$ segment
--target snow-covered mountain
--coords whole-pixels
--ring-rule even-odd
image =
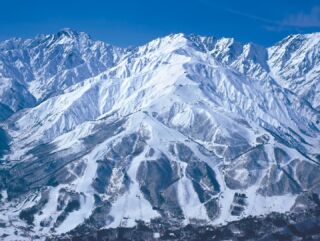
[[[98,74],[115,65],[124,53],[125,50],[117,48],[100,41],[94,41],[85,33],[81,32],[79,33],[70,29],[65,29],[53,35],[40,35],[33,39],[26,40],[15,38],[0,43],[0,76],[1,80],[0,93],[0,97],[1,103],[15,112],[26,107],[32,107],[46,99],[61,93],[66,88],[76,83]]]
[[[279,81],[283,87],[288,89],[297,94],[309,102],[312,106],[318,110],[320,109],[320,88],[319,84],[320,78],[320,33],[313,33],[315,34],[297,35],[290,36],[274,46],[268,49],[269,53],[269,63],[272,75]]]
[[[320,194],[319,166],[320,162],[319,62],[320,34],[294,35],[267,49],[254,44],[242,44],[233,39],[174,34],[154,40],[144,46],[122,49],[92,39],[86,34],[67,29],[53,35],[41,35],[32,40],[13,39],[0,43],[0,115],[2,119],[0,133],[0,188],[1,194],[0,231],[7,240],[26,239],[36,235],[40,237],[64,233],[81,226],[92,229],[135,225],[137,220],[149,221],[162,218],[180,224],[197,223],[221,224],[251,215],[263,215],[272,212],[294,212],[312,207],[313,201],[308,196]]]

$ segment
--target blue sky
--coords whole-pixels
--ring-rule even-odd
[[[255,42],[265,46],[271,45],[291,33],[304,33],[320,31],[320,0],[265,0],[261,1],[243,0],[138,0],[116,0],[112,1],[92,0],[88,1],[78,0],[1,0],[0,5],[0,41],[12,37],[21,37],[25,38],[32,37],[40,33],[54,33],[66,27],[89,33],[93,38],[102,40],[120,46],[139,45],[157,37],[172,33],[183,32],[188,34],[193,33],[207,36],[228,37],[234,37],[241,42]]]

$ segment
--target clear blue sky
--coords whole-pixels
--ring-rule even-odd
[[[88,0],[4,0],[0,2],[0,41],[12,37],[21,37],[25,38],[32,37],[40,33],[54,33],[63,28],[68,27],[80,31],[84,31],[90,34],[93,38],[102,40],[119,46],[138,45],[160,36],[172,33],[183,32],[188,34],[192,33],[209,36],[225,37],[234,37],[240,41],[245,42],[252,41],[267,46],[271,45],[287,35],[293,33],[303,33],[320,31],[320,0],[192,0],[116,0],[112,1]]]

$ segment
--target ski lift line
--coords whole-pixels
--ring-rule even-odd
[[[262,143],[264,144],[259,144],[252,147],[251,147],[242,153],[241,153],[234,157],[229,160],[232,161],[233,161],[250,152],[257,148],[263,146],[271,144],[269,143]]]
[[[320,166],[320,162],[316,161],[312,159],[308,156],[302,153],[300,150],[296,149],[299,153],[310,161],[318,165],[319,166]]]
[[[295,180],[284,168],[280,168],[280,170],[284,171],[283,172],[287,177],[288,178],[294,183],[297,188],[303,191],[304,191],[304,190],[298,182],[298,181]]]
[[[127,217],[125,217],[126,211],[127,213],[128,198],[129,193],[127,192],[125,196],[124,204],[123,209],[123,210],[120,221],[119,225],[121,228],[124,223],[125,225],[126,227],[126,222],[123,220],[127,220]]]
[[[139,204],[139,210],[140,220],[143,220],[142,210],[141,201],[141,196],[137,194],[136,196],[139,200],[138,204],[139,202],[138,206]]]

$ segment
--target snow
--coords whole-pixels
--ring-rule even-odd
[[[180,206],[183,212],[185,219],[185,223],[187,224],[189,220],[193,218],[205,220],[209,220],[204,207],[200,202],[198,196],[193,187],[191,180],[186,177],[186,165],[182,165],[182,163],[181,162],[180,167],[182,167],[182,176],[178,182],[177,183],[177,193],[179,201]]]
[[[0,124],[12,139],[11,152],[3,158],[8,162],[32,158],[28,151],[42,143],[51,143],[55,153],[65,151],[76,154],[86,149],[83,139],[95,133],[100,124],[112,122],[122,118],[128,119],[122,133],[111,137],[98,144],[78,160],[86,164],[85,170],[72,182],[49,188],[49,201],[42,209],[42,215],[35,214],[34,231],[43,234],[50,233],[51,227],[39,227],[44,217],[50,217],[54,222],[60,213],[56,209],[60,189],[65,188],[80,194],[80,209],[70,213],[61,225],[56,228],[56,233],[64,233],[78,226],[90,216],[95,207],[93,182],[97,172],[97,160],[105,158],[110,150],[108,145],[131,133],[138,133],[145,137],[147,146],[125,169],[131,181],[128,190],[120,195],[122,172],[120,168],[113,168],[110,189],[115,195],[109,215],[115,219],[105,227],[134,226],[137,220],[149,221],[160,215],[145,198],[136,179],[138,167],[145,159],[146,152],[152,147],[155,151],[154,161],[160,153],[165,155],[180,168],[179,179],[175,184],[179,204],[185,217],[184,224],[194,218],[207,220],[214,224],[224,223],[251,215],[263,215],[273,211],[284,212],[290,210],[297,196],[292,194],[277,196],[262,196],[257,191],[261,185],[261,180],[275,161],[274,148],[279,147],[286,151],[290,157],[286,162],[280,163],[281,167],[288,165],[295,159],[305,160],[305,156],[311,157],[319,152],[319,113],[314,109],[318,106],[319,79],[317,74],[319,70],[319,34],[293,36],[268,49],[252,44],[242,44],[227,38],[218,39],[177,34],[157,39],[145,45],[130,49],[120,49],[91,39],[86,35],[68,30],[63,34],[38,37],[34,40],[22,41],[22,45],[31,57],[31,71],[24,73],[28,78],[20,83],[25,87],[25,93],[17,98],[8,92],[11,87],[17,88],[11,78],[0,78],[0,101],[11,107],[20,101],[30,104],[30,108],[19,111],[8,121]],[[231,190],[225,183],[223,165],[231,165],[233,160],[227,157],[229,151],[245,143],[253,148],[259,144],[256,138],[266,133],[271,138],[263,147],[269,159],[258,181],[244,190]],[[214,220],[209,219],[205,206],[200,201],[190,179],[186,174],[187,164],[168,151],[171,143],[182,143],[189,147],[198,159],[205,162],[214,170],[222,191],[212,198],[219,198],[220,216]],[[236,192],[245,193],[248,205],[241,217],[232,216],[229,210]],[[39,198],[38,193],[30,196],[36,199],[9,203],[5,206],[10,216],[17,219],[17,210],[34,205]],[[249,170],[243,167],[236,170],[234,178],[242,183],[248,182]],[[66,57],[71,52],[81,56],[80,64],[67,68],[72,63]],[[48,57],[57,50],[58,46],[62,46],[63,63]],[[20,69],[27,64],[22,58],[14,65]],[[273,133],[290,144],[281,143],[273,137]],[[301,41],[298,49],[290,49],[296,41]],[[305,63],[310,63],[306,68],[306,73],[299,72]],[[8,216],[0,212],[0,219],[8,220]],[[199,150],[200,146],[211,154],[206,155]],[[305,104],[302,94],[312,105]],[[36,105],[28,98],[39,100]],[[48,39],[41,45],[36,41]],[[2,191],[2,196],[7,197],[6,191]],[[108,199],[108,195],[104,193],[103,198]],[[235,143],[240,137],[241,143]],[[0,43],[7,48],[7,44]]]
[[[136,179],[137,174],[137,170],[145,155],[147,151],[145,151],[138,156],[134,158],[131,163],[130,167],[127,173],[131,181],[129,190],[114,203],[113,203],[110,215],[114,217],[114,221],[107,227],[115,227],[122,226],[131,227],[136,225],[136,220],[143,220],[148,222],[152,219],[160,216],[154,209],[153,211],[151,204],[145,199],[143,194],[140,189],[139,185]]]

